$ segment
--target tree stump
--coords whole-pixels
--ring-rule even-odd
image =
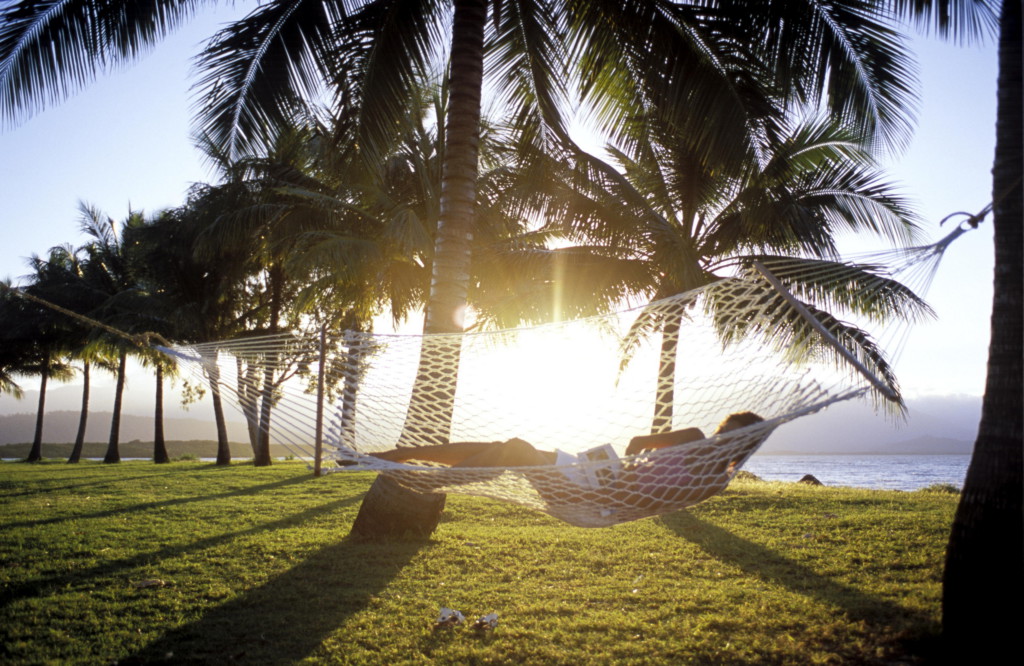
[[[418,493],[407,489],[385,474],[379,474],[366,495],[351,529],[351,535],[374,540],[403,537],[426,538],[432,534],[440,520],[446,501],[446,495]]]

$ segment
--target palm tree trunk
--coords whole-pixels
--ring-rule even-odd
[[[655,413],[652,421],[651,434],[657,434],[672,431],[674,415],[674,391],[676,380],[676,371],[681,321],[681,315],[675,314],[670,314],[663,324],[655,401]]]
[[[358,393],[360,382],[364,372],[363,351],[359,344],[359,340],[354,332],[346,331],[345,358],[345,366],[343,381],[340,433],[339,438],[342,445],[350,448],[354,446]]]
[[[41,448],[45,405],[46,391],[49,375],[48,369],[45,366],[41,372],[40,392],[37,409],[37,415],[33,443],[27,458],[25,462],[37,462],[41,460]]]
[[[161,363],[156,362],[156,376],[154,428],[154,462],[158,464],[171,462],[167,451],[164,435],[163,418],[163,368]]]
[[[253,375],[255,370],[250,363],[247,367],[241,358],[236,358],[236,382],[237,398],[245,418],[251,447],[255,458],[258,447],[259,419],[258,396]]]
[[[261,395],[261,401],[257,445],[254,457],[254,466],[270,466],[272,462],[270,454],[270,434],[274,387],[274,361],[268,357],[265,362],[264,374]]]
[[[67,462],[70,464],[79,462],[83,450],[86,433],[90,395],[90,363],[87,361],[83,361],[83,382],[81,408],[79,423],[75,441],[72,451]]]
[[[972,663],[997,663],[1014,650],[1024,617],[1019,604],[1001,604],[994,601],[1002,595],[1024,589],[1024,529],[1022,525],[1022,507],[1024,463],[1022,436],[1022,376],[1024,372],[1024,303],[1022,297],[1024,226],[1021,174],[1024,161],[1022,99],[1021,0],[1003,0],[1000,32],[996,151],[993,169],[993,218],[995,251],[994,292],[986,386],[978,435],[950,535],[943,584],[943,634],[953,661],[968,657]]]
[[[430,296],[426,308],[425,333],[461,333],[467,299],[476,204],[483,68],[483,42],[488,3],[484,0],[455,0],[452,35],[449,109],[445,124],[446,151],[444,156],[440,218],[435,245]],[[418,494],[398,487],[387,489],[379,487],[388,481],[379,476],[363,502],[352,532],[366,538],[410,533],[430,535],[444,506],[444,496]],[[418,414],[431,414],[425,422],[414,424],[421,428],[420,436],[428,441],[445,442],[449,439],[459,364],[458,349],[446,350],[442,356],[447,362],[439,366],[432,360],[440,355],[428,336],[422,345],[419,369],[410,399],[409,413],[414,420]],[[412,424],[407,416],[406,429]]]
[[[120,352],[115,391],[115,396],[109,441],[107,450],[104,459],[104,463],[120,463],[119,446],[119,434],[123,394],[125,382],[127,351]]]
[[[231,453],[229,444],[221,394],[219,366],[214,363],[209,367],[208,372],[217,433],[217,453],[216,464],[221,466],[230,465],[231,461]]]

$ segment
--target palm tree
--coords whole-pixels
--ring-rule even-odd
[[[144,295],[138,289],[133,274],[129,248],[118,235],[118,223],[93,207],[82,203],[80,207],[80,224],[83,231],[93,239],[82,248],[85,258],[81,283],[98,305],[88,315],[93,319],[102,322],[120,333],[116,336],[108,332],[101,332],[103,344],[111,358],[115,359],[114,373],[116,377],[114,405],[108,446],[103,462],[115,463],[120,461],[119,446],[120,421],[126,377],[128,355],[136,349],[136,345],[128,339],[128,335],[140,326],[140,313],[144,311]],[[121,224],[122,229],[144,224],[144,216],[138,212],[130,211],[128,216]]]
[[[641,123],[648,137],[633,135],[635,157],[609,146],[615,167],[583,154],[578,159],[585,177],[576,177],[552,227],[576,241],[597,246],[629,263],[639,263],[632,273],[648,279],[634,286],[644,298],[660,299],[718,281],[726,273],[752,273],[755,261],[769,265],[790,291],[861,317],[913,319],[931,312],[913,293],[870,267],[837,262],[836,235],[842,231],[865,231],[907,242],[916,228],[908,208],[882,181],[872,158],[850,132],[821,119],[796,126],[766,145],[751,137],[751,161],[742,171],[729,171],[728,166],[697,158],[687,137],[653,122]],[[634,341],[659,329],[662,335],[661,363],[652,433],[672,430],[680,320],[644,315],[637,321]],[[848,341],[895,393],[897,388],[889,366],[863,332],[812,306],[836,338]],[[782,348],[793,345],[795,319],[758,332],[780,337],[773,344]],[[730,325],[723,310],[715,309],[721,332],[731,336],[748,332],[741,319]],[[805,330],[795,336],[810,344],[815,337]],[[827,345],[814,354],[830,353]],[[767,298],[772,290],[765,282]]]
[[[202,233],[230,202],[214,196],[205,188],[197,186],[183,206],[162,212],[142,225],[125,230],[125,240],[132,245],[137,273],[151,298],[146,301],[157,309],[148,313],[147,330],[159,332],[170,339],[182,342],[203,342],[234,337],[241,331],[239,317],[244,306],[241,286],[248,261],[242,250],[233,244],[225,244],[217,248],[198,251]],[[217,435],[217,465],[231,464],[231,454],[221,396],[221,384],[216,372],[216,364],[211,364],[204,369],[214,374],[209,379]]]
[[[528,140],[550,144],[567,138],[562,110],[568,62],[578,65],[581,91],[600,104],[597,118],[609,129],[639,109],[652,107],[700,139],[706,151],[725,154],[737,129],[754,125],[769,133],[780,112],[795,104],[822,105],[889,139],[905,134],[908,70],[896,36],[863,3],[764,3],[722,2],[715,12],[703,10],[702,3],[620,2],[577,0],[492,3],[487,0],[436,0],[409,7],[393,0],[299,2],[295,0],[267,4],[216,35],[202,55],[206,99],[200,125],[232,156],[267,142],[326,88],[335,92],[342,106],[358,98],[359,135],[370,157],[388,143],[419,73],[436,66],[436,56],[450,43],[450,102],[445,122],[444,190],[425,332],[459,332],[457,313],[465,306],[476,197],[477,161],[484,68],[494,72],[493,87]],[[128,12],[91,12],[92,3],[56,8],[27,1],[11,3],[0,16],[0,113],[14,119],[89,79],[100,69],[136,56],[139,48],[163,36],[192,14],[195,3],[181,1],[154,4]],[[603,104],[609,98],[620,98],[625,105]],[[443,26],[450,15],[451,33]]]
[[[17,376],[21,374],[26,355],[17,342],[13,335],[15,323],[18,317],[15,303],[16,295],[11,291],[12,287],[8,282],[4,281],[0,283],[0,321],[4,325],[0,326],[0,395],[7,394],[20,400],[23,396],[23,390],[16,380]]]
[[[323,98],[323,88],[333,89],[342,105],[358,98],[359,137],[371,160],[388,143],[419,73],[429,70],[449,44],[450,100],[444,123],[445,141],[442,195],[424,330],[428,333],[461,332],[460,312],[466,306],[477,195],[478,153],[485,64],[491,73],[495,96],[505,102],[526,143],[549,145],[569,141],[562,116],[569,64],[578,66],[577,80],[604,128],[613,128],[640,109],[653,109],[680,128],[692,129],[703,154],[743,159],[746,150],[736,150],[732,139],[751,126],[770,135],[784,112],[798,105],[820,106],[858,123],[868,134],[890,140],[906,134],[909,75],[898,37],[862,2],[753,3],[728,1],[708,12],[701,3],[636,2],[577,0],[490,3],[486,0],[434,0],[412,8],[394,0],[366,1],[350,12],[345,2],[304,3],[297,1],[266,4],[216,37],[201,57],[209,68],[202,82],[208,92],[201,125],[230,151],[264,140],[267,129],[293,118],[304,100]],[[11,5],[0,18],[0,111],[10,119],[63,88],[50,82],[78,84],[102,64],[122,61],[190,15],[193,5],[184,1],[149,5],[150,12],[49,11],[49,7],[25,0]],[[457,363],[435,378],[435,393],[452,402]],[[435,437],[447,439],[447,425],[439,422]],[[444,24],[451,6],[451,31]]]
[[[98,306],[97,295],[84,285],[84,264],[80,252],[68,244],[51,248],[46,259],[33,258],[32,262],[35,269],[33,289],[46,300],[69,310],[83,314]],[[103,343],[94,331],[64,316],[63,322],[67,329],[67,348],[71,358],[81,361],[82,395],[78,429],[68,463],[79,463],[84,445],[89,409],[91,382],[91,367],[93,363],[103,363]]]
[[[996,146],[993,168],[992,209],[995,247],[994,286],[987,377],[978,434],[951,531],[943,581],[943,634],[954,659],[996,660],[1013,649],[1022,614],[1015,608],[1009,612],[990,603],[993,591],[1019,589],[1024,585],[1024,537],[1021,519],[1024,494],[1024,458],[1022,400],[1024,320],[1022,240],[1022,166],[1024,162],[1021,24],[1021,0],[1003,0],[997,14],[994,3],[964,0],[935,0],[928,2],[896,1],[890,3],[902,12],[938,29],[941,34],[971,39],[996,24],[999,32]]]
[[[26,304],[21,308],[20,335],[27,337],[26,353],[31,361],[23,367],[23,372],[40,375],[40,389],[36,425],[33,442],[28,458],[29,463],[40,460],[47,385],[51,378],[65,381],[73,375],[73,369],[66,361],[69,356],[74,356],[83,348],[85,335],[81,325],[56,311],[35,302]],[[46,259],[34,255],[29,261],[32,268],[31,283],[24,292],[28,295],[64,307],[74,307],[72,295],[67,291],[68,279],[76,266],[72,251],[67,246],[58,246],[50,249]]]

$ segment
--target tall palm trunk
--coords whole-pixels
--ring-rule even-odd
[[[49,372],[48,367],[44,366],[41,372],[40,391],[37,409],[37,415],[33,443],[27,458],[26,462],[37,462],[41,460],[41,448],[45,406],[46,391],[49,377]]]
[[[1024,469],[1022,434],[1022,393],[1024,320],[1022,248],[1024,244],[1021,177],[1024,154],[1022,147],[1022,97],[1021,0],[1003,0],[1000,30],[998,94],[995,159],[993,169],[993,216],[995,253],[994,290],[986,387],[977,439],[950,535],[943,585],[943,633],[950,651],[975,663],[996,663],[1015,651],[1018,633],[1024,618],[1018,603],[1000,604],[995,601],[1000,595],[1024,589],[1024,529],[1022,525],[1022,476]]]
[[[119,436],[121,415],[126,369],[127,351],[121,351],[119,357],[112,419],[108,446],[103,463],[120,463],[119,444]]]
[[[655,402],[655,410],[652,422],[651,433],[656,434],[672,431],[674,416],[675,390],[677,361],[681,323],[681,315],[671,313],[664,322],[662,329],[662,338],[660,351]]]
[[[261,394],[259,420],[257,438],[257,445],[254,455],[254,466],[268,466],[272,464],[270,453],[270,433],[272,408],[274,397],[274,367],[276,362],[274,354],[268,354],[265,361]]]
[[[487,10],[487,0],[455,0],[452,34],[450,91],[448,113],[445,123],[445,141],[440,218],[435,245],[431,289],[426,311],[424,333],[460,333],[463,329],[463,316],[467,298],[475,217],[483,71],[483,41]],[[379,477],[368,492],[352,529],[353,534],[370,537],[407,533],[429,535],[436,526],[445,502],[445,495],[424,495],[392,487],[384,477]],[[429,335],[422,344],[419,368],[410,399],[409,415],[431,414],[424,425],[423,439],[435,443],[447,441],[450,433],[459,363],[458,349],[445,350],[446,363],[440,367],[433,360],[439,353]],[[407,417],[406,431],[411,423]]]
[[[155,409],[154,420],[154,462],[158,464],[171,462],[167,451],[164,435],[163,410],[163,368],[161,363],[157,362],[156,367]]]
[[[270,440],[271,418],[274,401],[275,381],[275,370],[280,359],[276,353],[268,353],[264,359],[263,378],[261,385],[258,428],[254,460],[254,466],[268,466],[272,464],[270,452]],[[283,290],[286,277],[280,263],[275,262],[268,271],[271,295],[269,333],[277,334],[282,310]]]
[[[221,394],[219,366],[214,363],[208,367],[208,373],[217,433],[217,453],[216,464],[222,466],[231,464],[231,453],[229,444]]]
[[[87,360],[83,362],[81,412],[76,437],[72,451],[67,462],[70,464],[79,462],[82,454],[87,425],[90,396],[90,364]]]
[[[258,445],[259,417],[258,394],[256,389],[255,374],[256,368],[250,363],[246,363],[241,357],[236,357],[236,389],[238,402],[246,420],[247,432],[252,450],[255,457]]]

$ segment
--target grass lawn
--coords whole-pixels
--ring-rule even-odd
[[[357,542],[346,537],[372,475],[347,473],[316,479],[299,463],[219,468],[201,462],[100,464],[0,463],[0,663],[198,663],[221,664],[347,663],[568,664],[595,663],[918,663],[936,655],[943,554],[957,497],[947,493],[870,491],[736,480],[725,493],[685,512],[604,529],[576,529],[539,514],[482,499],[450,495],[446,517],[431,540],[378,544]],[[442,606],[461,610],[469,620],[496,611],[500,622],[494,632],[478,633],[465,626],[439,630],[433,625]]]

